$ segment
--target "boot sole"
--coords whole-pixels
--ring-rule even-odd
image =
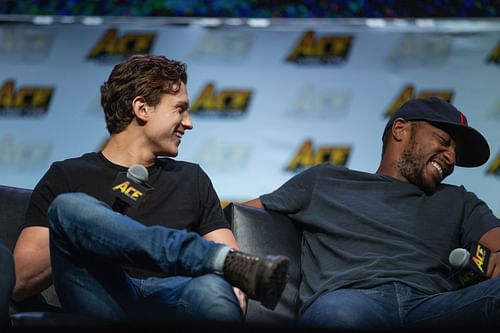
[[[260,293],[261,304],[269,309],[274,310],[281,297],[283,291],[288,281],[288,277],[289,259],[284,256],[267,256],[262,269],[263,282],[260,286]]]

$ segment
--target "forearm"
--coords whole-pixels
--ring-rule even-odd
[[[480,243],[491,251],[488,266],[487,276],[492,278],[500,276],[500,227],[492,229],[483,235],[479,241]]]
[[[12,295],[13,300],[18,302],[37,294],[49,287],[52,284],[50,263],[47,261],[34,263],[32,259],[15,258],[15,266],[16,280]],[[29,258],[37,258],[34,252]]]
[[[204,235],[203,237],[208,240],[223,244],[224,244],[230,247],[230,248],[239,249],[239,246],[231,230],[225,228],[221,228]]]
[[[13,292],[12,299],[16,301],[21,301],[29,297],[37,294],[47,288],[51,283],[51,273],[49,243],[49,232],[47,227],[27,227],[22,230],[15,247],[13,254],[15,268],[16,280],[15,286]]]

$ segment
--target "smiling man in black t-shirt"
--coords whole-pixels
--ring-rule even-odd
[[[110,137],[102,151],[53,163],[33,191],[27,214],[26,223],[17,242],[14,253],[17,279],[12,298],[19,301],[46,288],[52,280],[64,311],[118,320],[129,319],[162,321],[181,316],[223,321],[242,321],[247,296],[260,301],[269,308],[274,308],[287,281],[288,259],[282,256],[257,257],[239,252],[237,243],[227,222],[223,216],[219,200],[209,179],[198,165],[161,156],[176,157],[183,135],[193,127],[189,112],[186,65],[162,56],[135,55],[114,67],[108,79],[101,87],[101,101]],[[140,206],[112,211],[116,198],[112,192],[117,176],[137,164],[144,166],[149,174],[147,183],[152,189]]]

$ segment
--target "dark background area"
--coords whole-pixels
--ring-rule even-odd
[[[451,0],[388,1],[376,0],[350,0],[338,1],[316,0],[290,0],[286,1],[268,0],[185,0],[181,1],[169,0],[108,0],[104,1],[50,0],[21,1],[15,0],[5,0],[0,2],[0,14],[7,15],[50,15],[73,16],[119,16],[142,17],[227,17],[280,18],[422,18],[426,17],[445,18],[493,18],[498,17],[500,10],[500,0],[467,0],[463,1]]]

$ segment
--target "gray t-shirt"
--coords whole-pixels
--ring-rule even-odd
[[[306,170],[292,178],[274,192],[259,197],[266,209],[286,213],[303,228],[302,253],[302,282],[300,288],[301,312],[323,293],[341,288],[369,288],[385,283],[396,281],[402,282],[424,293],[429,294],[456,289],[457,285],[449,279],[451,268],[447,258],[453,249],[466,246],[471,242],[477,242],[484,233],[494,227],[500,227],[500,221],[482,201],[463,187],[443,184],[431,195],[427,195],[415,185],[385,176],[355,171],[325,163]]]

